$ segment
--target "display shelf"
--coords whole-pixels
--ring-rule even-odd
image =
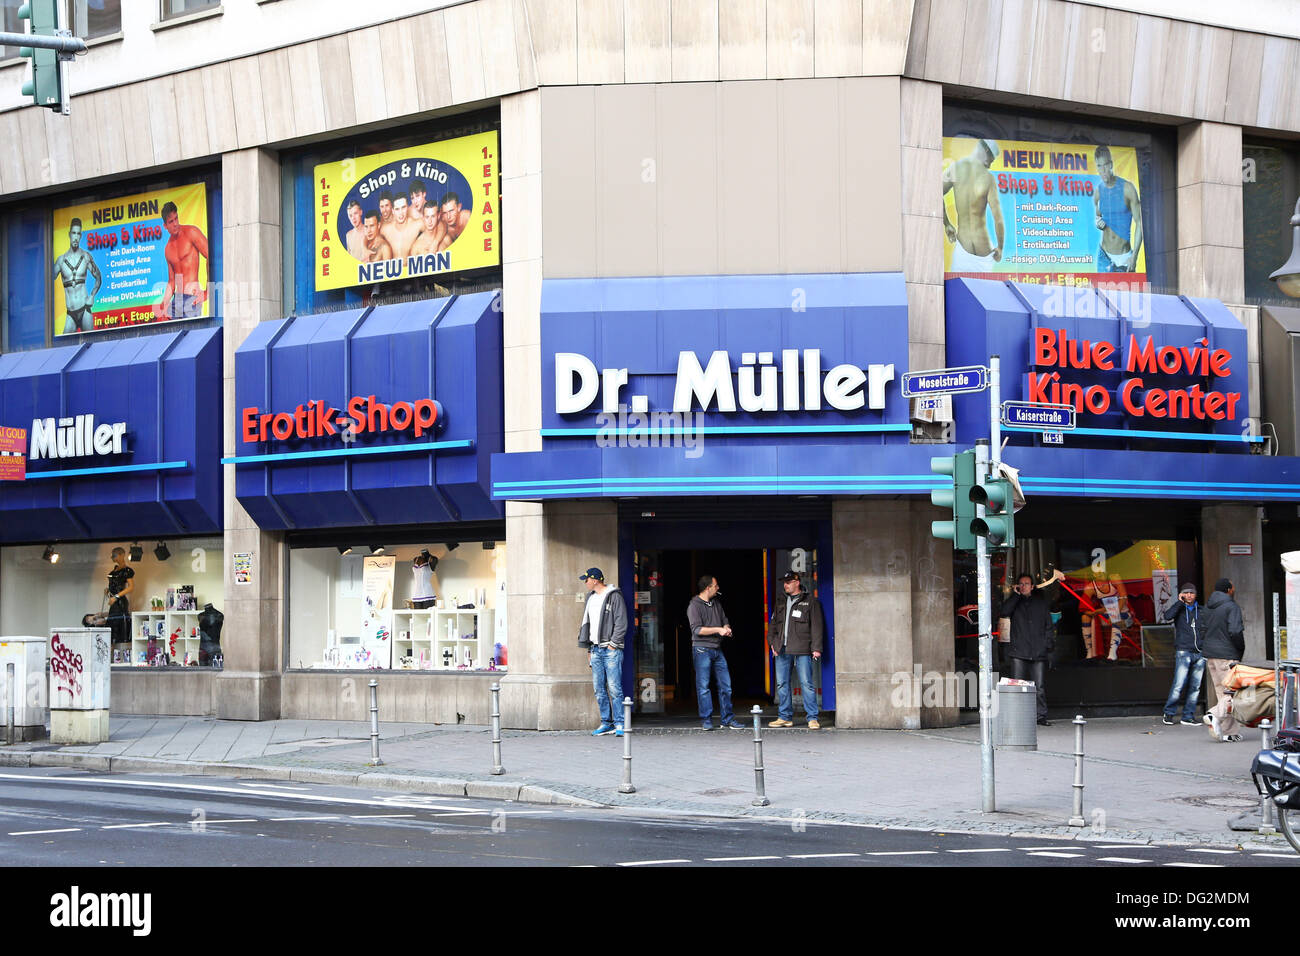
[[[398,669],[454,670],[489,670],[488,663],[494,655],[494,608],[457,609],[399,609],[393,611],[393,666]],[[414,658],[414,664],[403,669],[397,662],[402,657]],[[425,667],[420,667],[420,654],[425,656]]]
[[[147,652],[150,637],[157,641],[159,648],[168,655],[172,663],[178,665],[183,663],[187,652],[193,661],[198,659],[200,640],[198,629],[199,610],[187,611],[170,610],[132,612],[131,619],[130,666],[150,666],[143,657]],[[171,635],[179,630],[179,635],[175,643],[175,653],[171,654]]]

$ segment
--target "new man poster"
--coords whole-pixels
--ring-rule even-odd
[[[490,132],[315,166],[314,170],[316,291],[454,273],[500,264],[499,221],[498,133]]]
[[[206,186],[200,183],[56,209],[53,214],[54,335],[58,336],[177,320],[211,316],[208,298],[208,258]]]
[[[1136,150],[1132,147],[1048,143],[945,137],[943,167],[944,260],[946,277],[979,277],[1061,285],[1081,285],[1110,282],[1145,283],[1146,275],[1141,198]]]

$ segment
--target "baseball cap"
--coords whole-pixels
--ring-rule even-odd
[[[784,582],[797,579],[801,580],[801,576],[799,572],[793,570],[789,570],[781,576],[781,580]]]
[[[590,578],[602,582],[604,581],[604,575],[602,570],[597,567],[590,567],[584,574],[580,575],[580,580],[585,581]]]

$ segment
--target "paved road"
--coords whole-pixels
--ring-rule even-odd
[[[782,820],[717,820],[620,810],[594,810],[388,793],[369,789],[205,776],[111,775],[47,768],[0,771],[0,859],[17,866],[332,866],[341,865],[564,866],[587,865],[649,868],[672,866],[1077,866],[1145,867],[1296,866],[1300,857],[1292,852],[1013,838],[995,835],[924,832]]]

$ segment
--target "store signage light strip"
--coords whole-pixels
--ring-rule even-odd
[[[189,468],[189,461],[176,461],[151,464],[140,464],[87,468],[53,471],[27,472],[26,480],[88,476],[118,475],[125,473],[151,472]]]
[[[1070,434],[1075,435],[1088,435],[1125,438],[1143,438],[1260,443],[1265,441],[1264,436],[1257,436],[1230,434],[1213,434],[1193,432],[1179,432],[1091,428],[1076,428]],[[1038,432],[1043,429],[1016,426],[1003,424],[1002,431]]]
[[[860,433],[911,432],[911,424],[897,424],[765,426],[712,426],[660,428],[656,427],[602,428],[541,428],[541,437],[548,438],[594,437],[604,435],[666,436],[708,434],[718,435],[733,434],[750,434]]]
[[[927,489],[940,486],[944,481],[940,476],[925,475],[804,475],[775,478],[770,475],[750,476],[666,476],[649,478],[645,477],[602,477],[567,479],[546,479],[500,482],[494,482],[494,487],[503,489],[522,486],[531,487],[550,485],[590,485],[631,483],[651,481],[658,483],[695,483],[706,482],[725,483],[748,482],[845,482],[866,483],[897,482],[920,483]]]
[[[517,489],[511,492],[494,491],[494,497],[522,498],[572,496],[590,496],[595,492],[623,496],[633,493],[637,494],[695,492],[828,493],[862,493],[875,492],[920,493],[930,489],[912,485],[812,484],[803,485],[769,484],[722,486],[665,486],[653,484],[612,488],[605,489],[601,487],[565,489]]]
[[[330,449],[307,452],[291,452],[261,455],[223,457],[220,463],[239,465],[369,455],[388,455],[445,450],[472,450],[475,445],[474,440],[455,440],[397,445],[388,445],[369,448],[349,449]]]

